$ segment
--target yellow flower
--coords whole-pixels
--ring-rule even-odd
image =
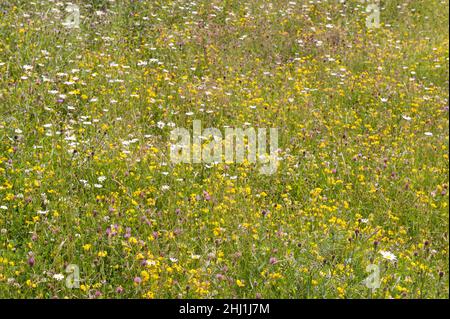
[[[236,279],[236,283],[238,287],[244,287],[245,285],[244,281],[242,281],[238,279],[237,281]]]
[[[153,299],[154,297],[154,293],[150,291],[149,291],[143,295],[143,297],[149,299]]]
[[[144,282],[148,281],[150,277],[148,272],[144,270],[142,272],[141,270],[141,275],[142,279]]]
[[[84,292],[88,290],[89,288],[89,286],[82,284],[81,286],[80,284],[80,289]]]
[[[343,298],[345,295],[345,289],[341,287],[337,287],[337,291],[340,297]]]
[[[36,288],[37,285],[30,280],[29,278],[26,282],[26,284],[27,286],[32,288]]]

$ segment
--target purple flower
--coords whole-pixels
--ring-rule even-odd
[[[34,256],[30,256],[32,257],[29,257],[28,261],[27,261],[29,265],[29,266],[33,267],[35,264],[35,260]]]
[[[126,229],[126,235],[125,233],[124,238],[128,239],[129,238],[131,237],[131,229],[132,228],[128,227]]]
[[[218,280],[225,280],[225,276],[222,274],[217,274],[216,277]]]
[[[120,286],[116,288],[116,293],[120,293],[119,294],[123,293],[124,290],[123,287]]]
[[[203,191],[203,195],[205,200],[208,201],[212,200],[211,199],[211,196],[210,195],[207,191]]]

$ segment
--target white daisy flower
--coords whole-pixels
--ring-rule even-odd
[[[402,115],[402,118],[407,121],[410,121],[412,118],[408,116],[404,115]]]
[[[165,123],[161,121],[157,122],[157,127],[161,129],[163,129],[165,127]]]
[[[386,259],[390,261],[396,261],[397,259],[397,257],[392,253],[388,251],[385,251],[381,250],[380,253],[384,259]]]
[[[101,176],[96,179],[101,183],[103,182],[108,178],[106,176]]]
[[[53,280],[54,279],[58,281],[62,281],[60,280],[64,279],[64,275],[62,274],[54,274],[53,276]]]

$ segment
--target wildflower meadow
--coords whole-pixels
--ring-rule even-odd
[[[0,298],[105,298],[208,299],[217,298],[332,299],[337,298],[412,299],[449,298],[449,0],[92,0],[0,0]]]

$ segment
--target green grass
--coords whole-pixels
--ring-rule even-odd
[[[79,30],[62,27],[65,6],[49,1],[3,0],[0,5],[0,229],[0,298],[12,298],[441,298],[449,298],[448,117],[448,1],[381,1],[380,28],[367,29],[365,4],[358,1],[241,1],[71,1],[80,5],[81,21]],[[246,122],[253,127],[279,127],[280,166],[274,175],[261,175],[256,165],[245,163],[208,167],[204,164],[171,164],[169,153],[171,127],[158,128],[158,121],[192,130],[192,120],[202,120],[202,127],[243,127]],[[70,289],[52,276],[65,272],[67,265],[76,263],[80,270],[80,289]],[[373,291],[364,285],[368,264],[380,265],[381,287]],[[397,261],[386,260],[379,251],[393,252]]]

